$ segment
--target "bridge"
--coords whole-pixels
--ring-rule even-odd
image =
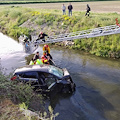
[[[32,41],[31,39],[29,46],[29,49],[32,48],[34,49],[31,51],[35,51],[37,49],[38,45],[43,44],[53,43],[57,42],[70,41],[77,39],[88,38],[90,38],[102,36],[115,34],[119,34],[120,32],[120,24],[118,22],[117,18],[115,19],[116,21],[116,25],[112,25],[103,27],[100,27],[92,29],[84,30],[75,32],[62,34],[51,36],[50,37],[45,39],[45,42],[41,41],[43,40],[37,40],[36,42],[36,39],[38,39],[38,36],[30,36],[32,37]],[[20,42],[24,42],[22,41],[24,40],[26,36],[20,36],[19,39]]]

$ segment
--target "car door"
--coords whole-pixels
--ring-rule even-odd
[[[45,92],[49,92],[48,89],[47,84],[45,82],[45,77],[44,72],[40,72],[39,70],[38,75],[38,79],[40,86],[41,90],[40,91],[44,93]]]
[[[37,87],[39,85],[38,82],[38,76],[37,72],[33,71],[28,71],[26,72],[20,73],[19,76],[19,81],[26,83],[28,83],[35,87]]]
[[[58,77],[57,77],[52,74],[48,73],[44,73],[45,77],[45,82],[47,86],[49,91],[50,91],[50,96],[54,96],[55,95],[59,92],[60,92],[62,87],[61,86],[58,81]]]

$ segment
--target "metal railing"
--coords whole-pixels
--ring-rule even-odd
[[[90,38],[94,37],[103,36],[107,35],[116,34],[120,33],[120,27],[116,25],[111,25],[109,26],[101,27],[93,29],[86,30],[80,31],[69,33],[62,34],[51,36],[44,41],[46,42],[44,42],[41,40],[36,41],[36,39],[39,37],[37,36],[32,36],[32,42],[35,44],[39,44],[52,43],[66,41],[71,41],[75,39]]]
[[[30,40],[29,43],[29,47],[32,53],[34,51],[39,47],[37,46],[41,44],[52,43],[66,41],[71,41],[75,39],[89,38],[102,36],[115,34],[119,34],[120,32],[120,27],[117,25],[111,25],[109,26],[101,27],[92,29],[84,30],[75,32],[62,34],[51,36],[45,40],[45,42],[41,40],[37,40],[38,38],[38,36],[31,36],[32,38],[31,42]],[[19,38],[19,41],[23,43],[27,36],[23,35],[22,34]]]

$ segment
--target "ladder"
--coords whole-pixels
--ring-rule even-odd
[[[23,35],[22,34],[19,38],[19,40],[24,46],[24,50],[30,52],[28,53],[33,53],[38,47],[41,44],[45,44],[59,42],[67,41],[71,41],[75,39],[90,38],[102,36],[115,34],[119,34],[120,32],[120,28],[119,24],[115,24],[117,25],[112,25],[103,27],[99,27],[97,28],[91,29],[80,31],[69,33],[62,34],[51,36],[44,41],[46,42],[44,42],[41,40],[37,40],[38,38],[38,36],[32,36],[31,35],[32,39],[33,40],[29,41],[29,46],[27,47],[25,47],[24,40],[27,36]]]
[[[75,39],[90,38],[102,36],[115,34],[119,34],[120,32],[120,27],[117,25],[109,25],[111,26],[100,27],[93,29],[91,29],[80,31],[69,33],[62,34],[51,36],[44,41],[46,42],[44,42],[41,40],[36,41],[36,38],[37,40],[38,36],[32,36],[32,40],[31,44],[32,43],[35,45],[50,43],[60,42],[65,41],[71,41]]]

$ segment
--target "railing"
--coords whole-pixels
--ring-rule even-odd
[[[32,52],[36,50],[38,46],[39,45],[41,44],[52,43],[66,41],[71,41],[75,39],[90,38],[95,37],[108,35],[115,34],[119,34],[120,32],[120,27],[116,24],[117,25],[113,25],[102,27],[97,28],[93,29],[86,30],[80,31],[69,33],[62,34],[51,36],[44,41],[46,42],[44,42],[41,40],[37,40],[38,38],[38,36],[32,36],[31,35],[32,39],[29,43],[29,47],[31,51]],[[27,36],[23,35],[22,34],[19,38],[19,41],[23,43],[24,43],[24,41]]]

